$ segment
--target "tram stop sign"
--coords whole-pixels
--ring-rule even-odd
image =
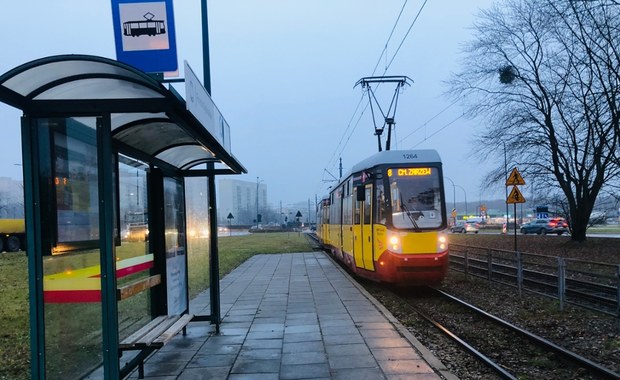
[[[172,0],[111,0],[112,6],[113,25],[115,40],[117,60],[128,64],[148,73],[169,73],[178,71],[176,41]]]

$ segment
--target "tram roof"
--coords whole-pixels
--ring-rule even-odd
[[[147,74],[126,64],[103,57],[84,55],[60,55],[38,59],[17,67],[0,76],[0,101],[23,110],[25,115],[36,117],[69,117],[94,116],[110,113],[112,122],[112,139],[119,145],[146,162],[179,170],[195,169],[199,165],[212,162],[222,166],[219,172],[235,174],[248,172],[241,164],[187,109],[185,100],[171,87],[166,88],[163,84]]]
[[[392,150],[379,152],[373,155],[353,166],[350,173],[355,173],[378,165],[387,164],[412,164],[435,163],[441,163],[441,159],[437,151],[432,149],[425,150]]]

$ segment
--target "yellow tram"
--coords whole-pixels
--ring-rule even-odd
[[[353,167],[350,173],[343,178],[318,205],[317,220],[317,234],[325,247],[357,275],[377,281],[403,285],[435,284],[441,282],[447,272],[448,260],[447,221],[441,158],[435,150],[388,150],[377,153]]]

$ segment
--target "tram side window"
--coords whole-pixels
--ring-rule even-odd
[[[358,226],[361,222],[360,214],[361,212],[360,207],[361,209],[361,202],[357,201],[357,196],[355,196],[353,200],[354,214],[354,224],[358,224]],[[356,187],[354,191],[355,192],[359,191],[359,187]]]
[[[366,187],[365,190],[364,212],[364,224],[370,224],[371,220],[372,196],[371,198],[371,187]]]
[[[376,207],[375,216],[375,223],[386,224],[386,204],[383,183],[378,181],[376,184],[376,196],[375,209]]]
[[[343,224],[347,225],[351,225],[352,223],[352,209],[351,198],[351,194],[348,194],[343,200]]]
[[[331,223],[336,224],[340,224],[342,221],[341,217],[342,215],[342,189],[338,189],[332,193],[332,201],[330,207],[330,219]]]

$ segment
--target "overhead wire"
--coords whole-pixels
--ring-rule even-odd
[[[463,114],[462,114],[446,124],[429,136],[425,137],[424,139],[420,141],[416,144],[411,147],[410,149],[412,149],[418,146],[422,143],[426,141],[440,132],[451,125],[465,116],[464,112]]]
[[[422,124],[410,133],[404,137],[398,140],[399,144],[402,143],[408,138],[421,129],[426,126],[432,121],[438,117],[458,102],[461,99],[457,99],[445,107]]]
[[[351,124],[357,113],[364,98],[363,94],[351,117],[347,126],[326,166],[326,168],[331,166],[333,161],[337,154],[341,155],[344,151],[353,134],[360,122],[363,115],[368,107],[368,103],[362,110],[356,122],[345,140],[344,138],[351,127]],[[428,0],[424,0],[414,19],[410,25],[405,35],[401,40],[399,45],[384,69],[383,74],[385,74],[395,59],[404,43],[408,37],[413,27],[418,19]],[[387,57],[387,48],[392,38],[406,6],[409,0],[405,0],[400,10],[396,20],[387,39],[383,49],[373,70],[372,75],[374,75],[384,55]]]
[[[426,4],[428,0],[425,0],[419,10],[402,40],[392,57],[390,61],[386,66],[384,73],[387,72],[388,68],[389,68],[396,57],[408,36],[419,17]]]
[[[365,106],[356,122],[348,136],[344,144],[341,149],[341,145],[347,133],[351,127],[351,123],[355,117],[361,105],[364,98],[363,93],[348,123],[346,128],[341,137],[332,155],[328,161],[326,167],[330,167],[334,161],[337,154],[342,154],[358,125],[361,119],[361,116],[364,115],[368,105]],[[405,0],[402,6],[395,22],[389,35],[387,39],[383,50],[380,55],[376,65],[373,70],[372,74],[373,76],[383,56],[387,52],[387,47],[392,37],[407,4],[409,0]]]
[[[389,43],[397,26],[401,16],[403,12],[408,1],[409,0],[405,0],[402,6],[398,16],[389,35],[387,40],[376,64],[372,72],[371,76],[375,76],[374,75],[379,65],[384,54],[386,54],[388,46]]]

